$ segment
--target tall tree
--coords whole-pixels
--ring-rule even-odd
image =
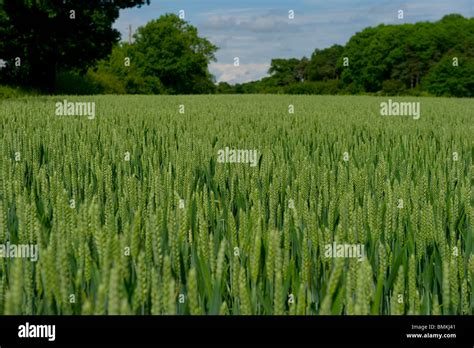
[[[301,60],[295,58],[289,59],[272,59],[270,67],[268,73],[272,75],[271,78],[272,82],[277,86],[283,86],[288,85],[294,83],[303,81],[304,77],[304,72],[308,61],[305,57]]]
[[[338,62],[342,59],[342,55],[344,48],[339,45],[334,45],[330,47],[322,50],[318,49],[315,50],[312,55],[305,72],[309,81],[320,81],[332,79],[338,79],[340,75],[340,70],[338,67]]]
[[[140,75],[144,77],[150,76],[159,80],[169,94],[207,93],[211,92],[215,89],[213,78],[208,69],[208,64],[215,59],[216,46],[204,38],[199,37],[197,29],[174,14],[166,14],[155,20],[150,21],[144,26],[139,28],[134,36],[135,40],[134,44],[129,47],[132,65],[136,66]]]
[[[440,96],[467,97],[474,97],[474,56],[467,56],[459,52],[448,52],[438,64],[432,68],[426,77],[424,83],[426,90],[432,94]],[[457,63],[453,65],[453,57],[456,57]]]
[[[0,83],[13,83],[53,91],[56,74],[59,69],[75,69],[84,70],[93,65],[96,60],[106,57],[110,52],[113,46],[119,39],[120,35],[118,31],[112,28],[112,24],[118,18],[120,9],[149,4],[149,0],[33,0],[2,0],[0,6],[0,58],[8,62],[8,67],[0,70]]]

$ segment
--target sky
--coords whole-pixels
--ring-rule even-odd
[[[151,4],[121,11],[114,27],[121,32],[123,40],[128,40],[128,29],[130,24],[133,30],[166,13],[178,14],[183,9],[186,21],[197,27],[199,35],[206,38],[220,48],[216,53],[217,61],[210,64],[209,70],[215,77],[217,82],[241,83],[256,80],[266,76],[272,58],[296,58],[309,57],[316,48],[322,49],[335,44],[345,44],[351,36],[369,26],[375,26],[382,23],[389,24],[412,23],[422,21],[435,21],[450,13],[457,13],[467,17],[474,17],[474,0],[281,0],[151,0]],[[239,57],[240,67],[234,67],[234,57]],[[403,10],[403,20],[398,19],[398,10]],[[294,11],[294,19],[289,18],[289,11]]]

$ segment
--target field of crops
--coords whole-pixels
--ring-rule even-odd
[[[380,104],[388,98],[364,97],[282,96],[105,96],[97,97],[42,97],[0,101],[0,243],[39,245],[38,262],[26,258],[0,257],[0,314],[255,314],[259,315],[304,314],[473,314],[474,292],[473,220],[474,140],[474,100],[420,98],[421,116],[418,120],[404,116],[380,116]],[[95,103],[95,118],[55,115],[55,103],[63,100]],[[228,148],[257,153],[257,164],[228,160],[222,164],[217,153]],[[363,252],[357,257],[327,253],[328,245],[353,245]]]

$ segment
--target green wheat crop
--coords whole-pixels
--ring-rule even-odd
[[[24,258],[0,258],[0,314],[276,314],[473,314],[474,292],[473,220],[474,100],[420,98],[421,119],[380,116],[380,97],[256,96],[103,96],[99,97],[67,97],[69,101],[96,101],[96,118],[54,115],[54,106],[62,97],[26,98],[0,102],[0,243],[38,244],[40,257],[36,263]],[[217,151],[226,148],[258,150],[257,166],[242,163],[218,163]],[[334,242],[362,245],[366,254],[364,259],[325,257],[325,248]],[[294,115],[288,112],[289,105],[294,105]],[[179,113],[180,105],[185,105],[185,114]]]

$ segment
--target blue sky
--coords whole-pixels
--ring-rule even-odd
[[[166,13],[177,13],[184,9],[186,20],[198,28],[199,35],[205,37],[220,48],[216,55],[217,61],[210,65],[210,70],[219,82],[239,83],[259,79],[266,75],[272,58],[309,57],[315,48],[324,48],[336,43],[343,44],[355,33],[366,27],[381,24],[411,23],[421,21],[435,21],[450,13],[459,13],[466,17],[474,17],[474,0],[287,0],[157,0],[152,0],[150,5],[137,8],[122,10],[119,18],[114,25],[121,33],[124,40],[128,39],[128,27],[130,23],[133,30]],[[240,57],[240,67],[233,67],[234,57]],[[404,10],[404,19],[400,21],[397,17],[399,9]],[[289,10],[294,10],[295,19],[288,19]]]

